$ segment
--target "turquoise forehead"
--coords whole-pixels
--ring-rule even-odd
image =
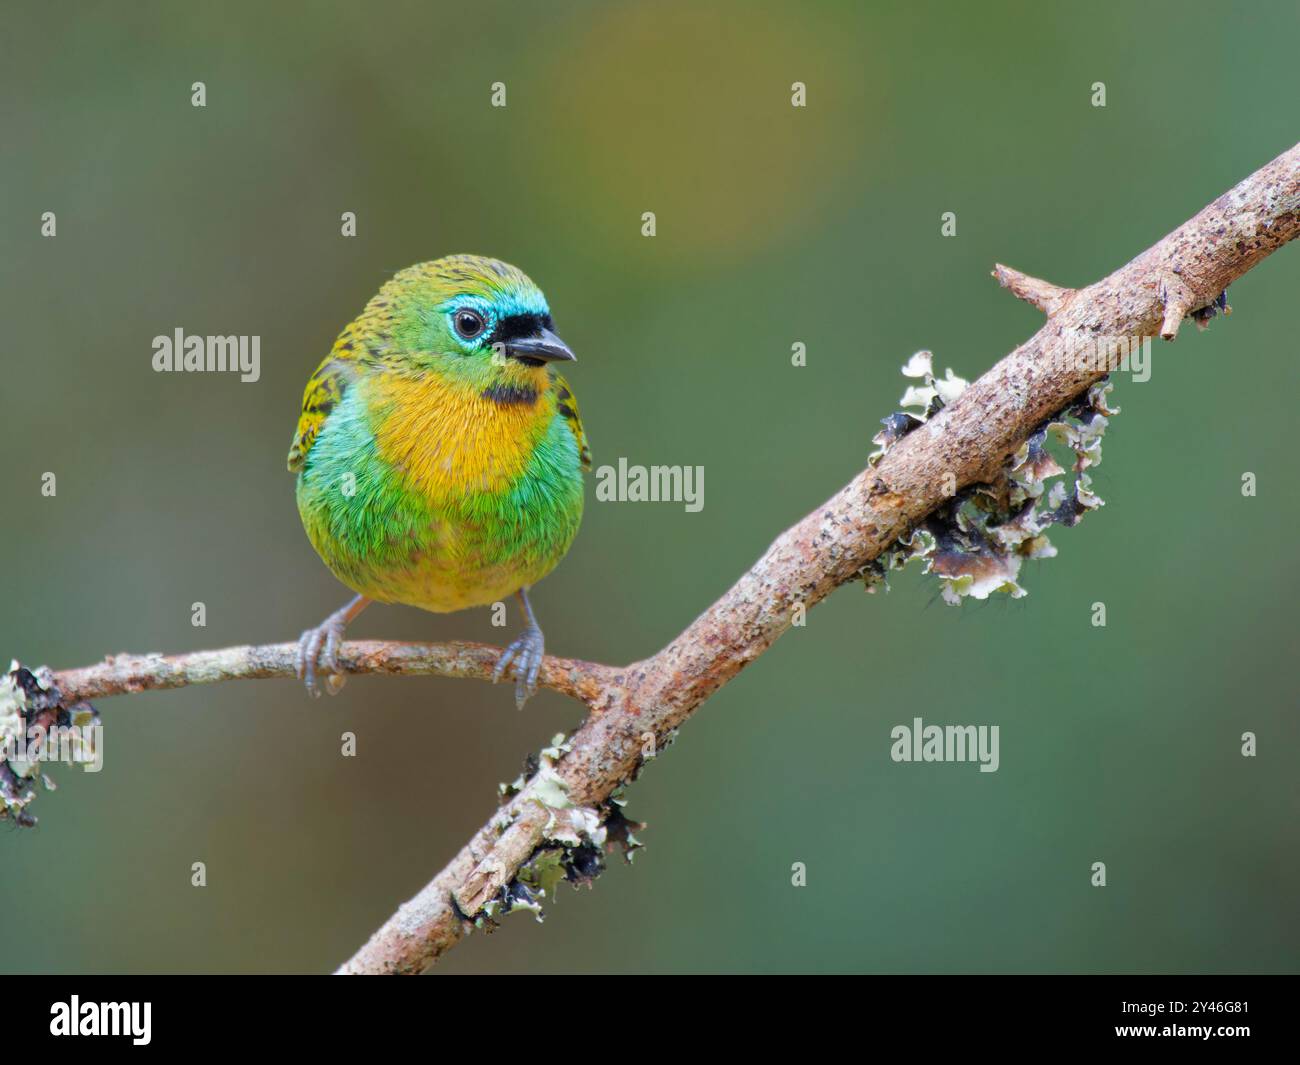
[[[498,319],[519,315],[549,315],[549,308],[543,294],[533,284],[481,291],[457,293],[439,304],[438,309],[446,313],[468,307],[488,317]]]
[[[430,279],[443,297],[437,304],[438,309],[446,312],[467,306],[497,318],[520,314],[532,315],[549,313],[545,297],[529,277],[511,264],[488,257],[473,255],[451,255],[430,263],[420,264],[402,273],[414,280]]]

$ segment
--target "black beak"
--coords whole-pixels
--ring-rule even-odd
[[[548,362],[561,361],[575,361],[576,357],[566,344],[552,331],[541,326],[536,332],[529,336],[512,339],[505,342],[505,350],[507,355],[531,366],[540,366]]]

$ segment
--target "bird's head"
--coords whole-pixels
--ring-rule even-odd
[[[574,354],[555,332],[549,308],[542,292],[520,269],[498,260],[470,255],[456,255],[406,268],[385,285],[370,306],[385,322],[391,349],[416,369],[437,371],[476,386],[516,384],[526,388],[544,376],[549,363],[575,360]]]

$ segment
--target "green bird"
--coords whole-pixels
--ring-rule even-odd
[[[584,505],[583,475],[591,460],[576,400],[555,366],[576,358],[556,334],[546,298],[525,273],[503,262],[478,256],[456,255],[406,268],[389,280],[342,332],[307,384],[287,467],[297,474],[296,503],[309,540],[328,567],[357,596],[300,638],[298,671],[312,695],[319,695],[318,670],[329,674],[326,686],[333,693],[343,683],[336,656],[346,625],[372,602],[403,603],[440,613],[487,605],[518,594],[527,628],[499,657],[494,682],[512,667],[519,707],[535,692],[545,644],[527,594],[565,556],[578,530]]]

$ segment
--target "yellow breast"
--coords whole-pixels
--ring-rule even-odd
[[[545,373],[539,374],[533,402],[504,402],[483,395],[479,390],[429,374],[416,376],[388,373],[373,376],[368,382],[370,406],[375,415],[373,426],[378,454],[404,477],[408,487],[434,499],[503,491],[519,480],[555,409]]]

